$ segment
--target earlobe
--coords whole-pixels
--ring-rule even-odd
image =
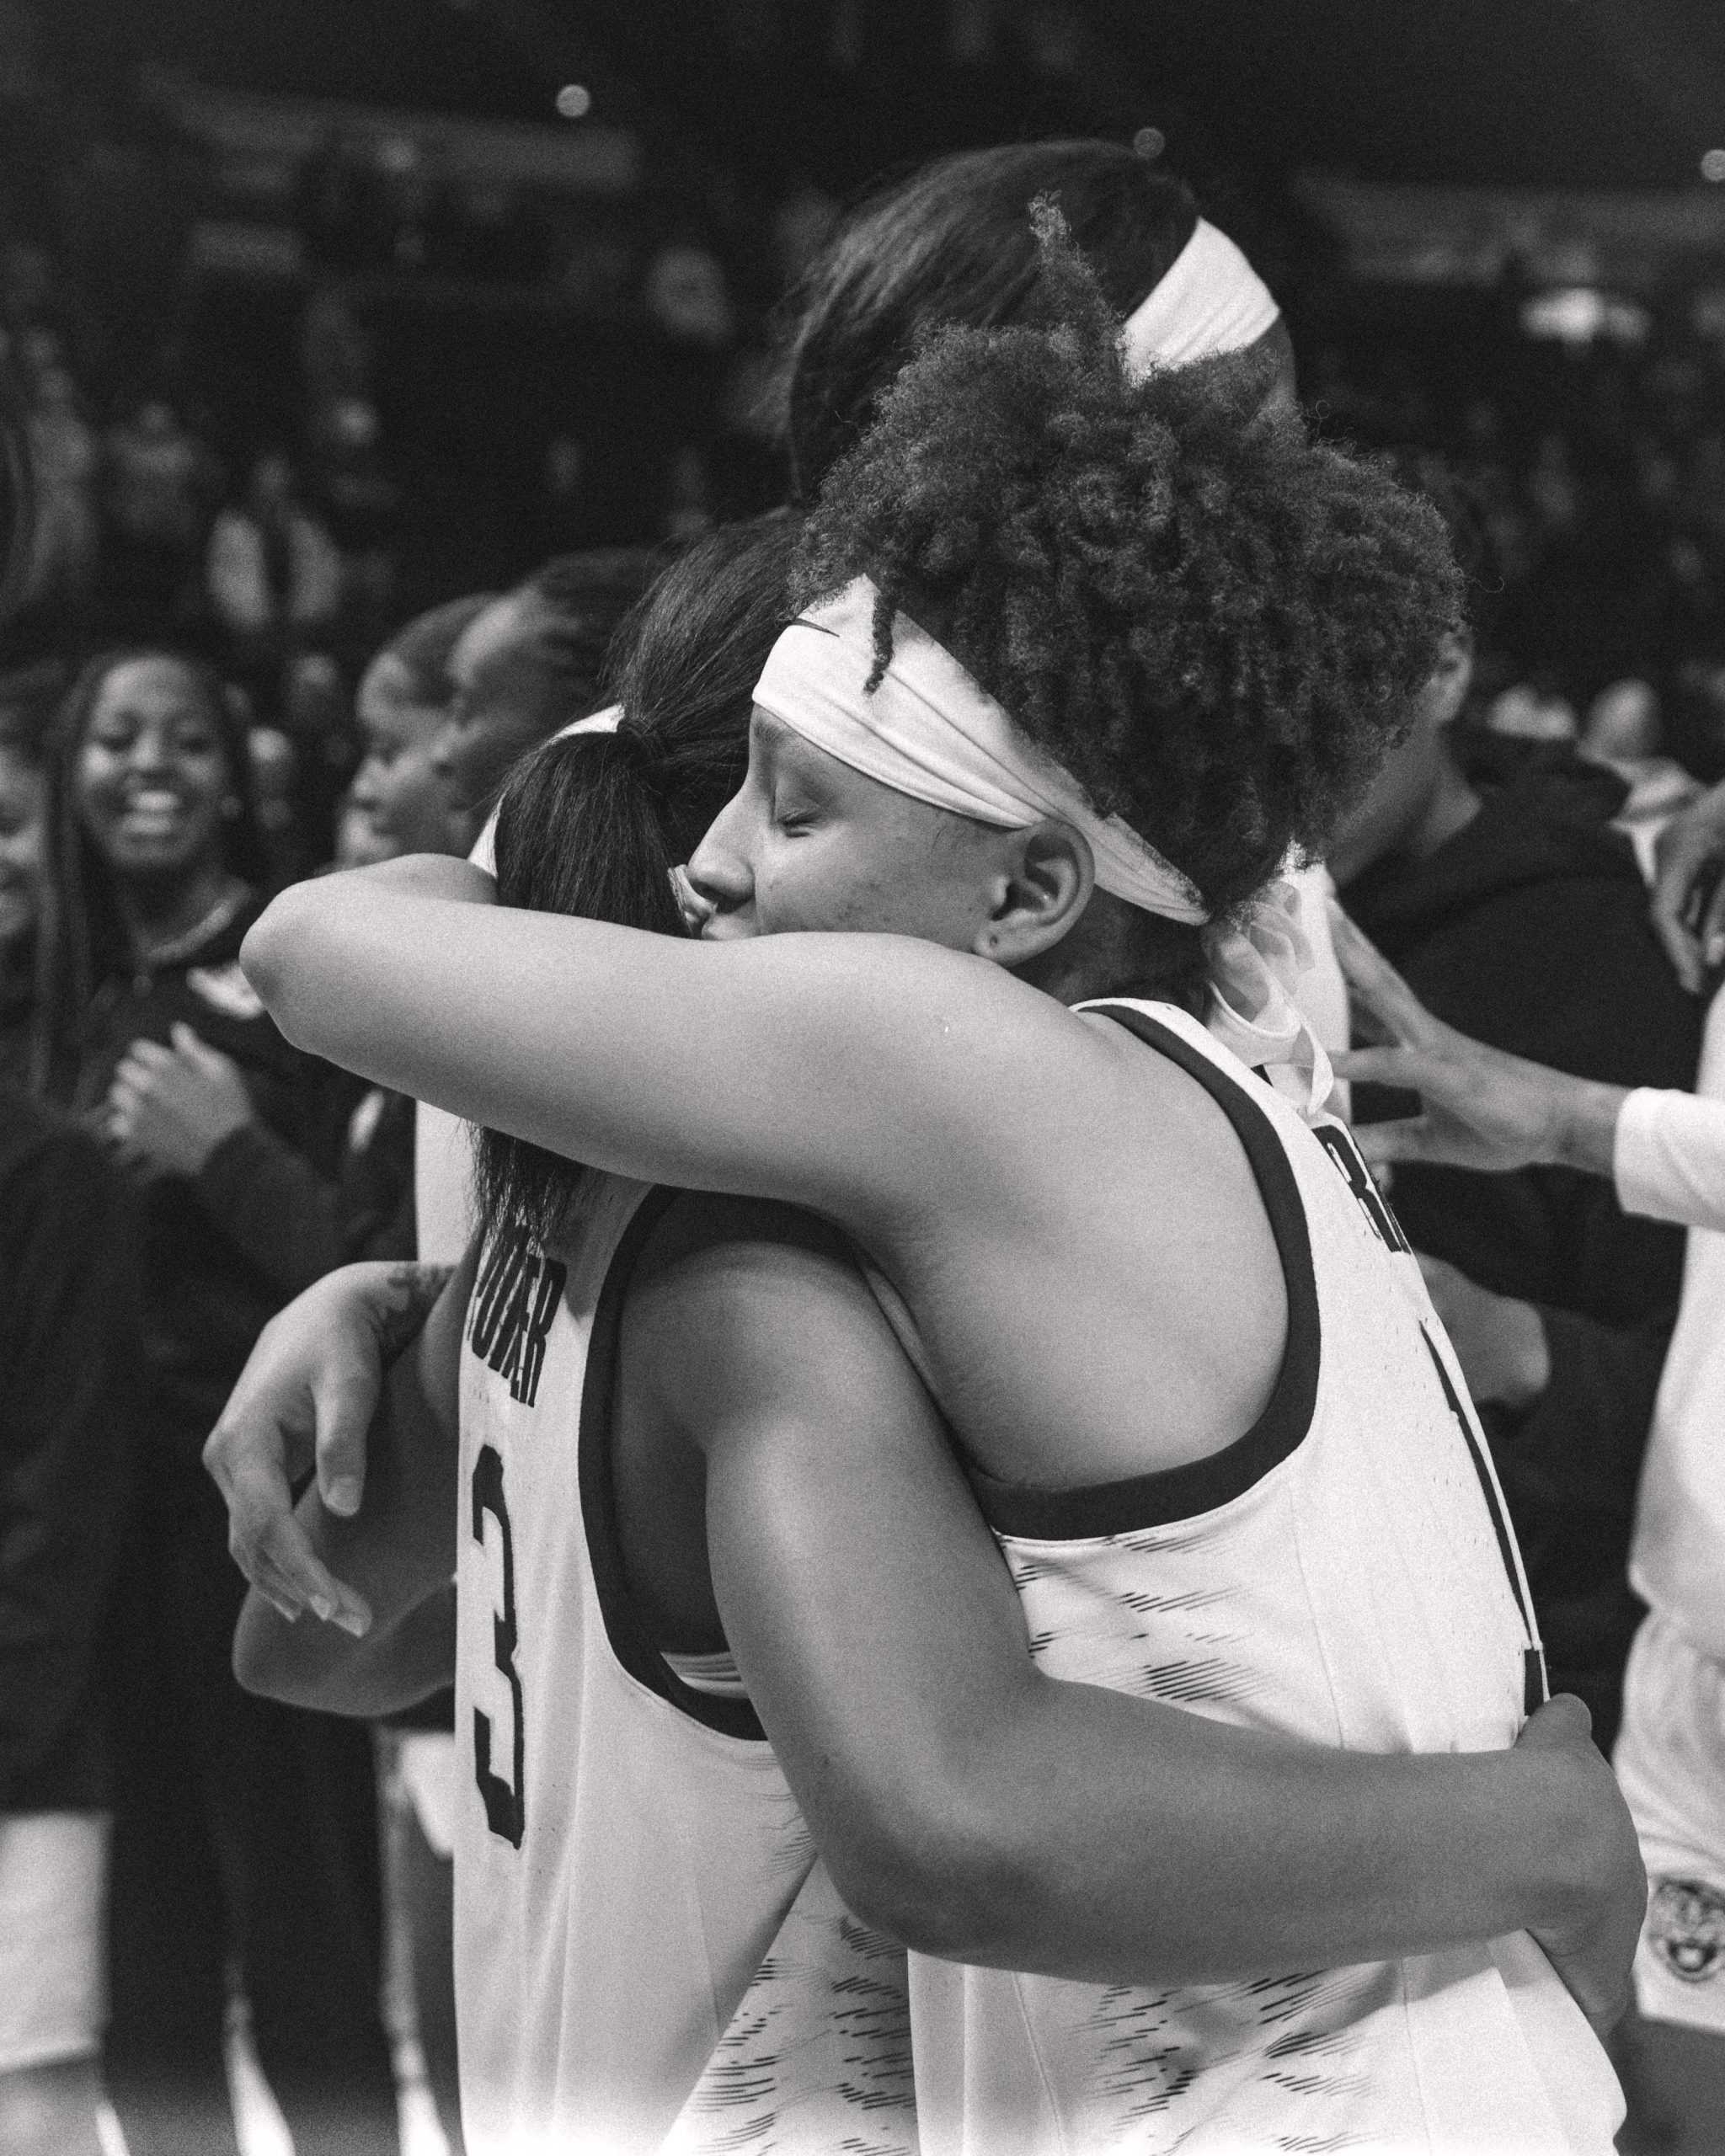
[[[1011,844],[995,905],[976,941],[977,953],[1007,967],[1020,965],[1041,955],[1062,940],[1085,912],[1095,887],[1094,862],[1087,841],[1071,826],[1052,819],[1001,836]]]

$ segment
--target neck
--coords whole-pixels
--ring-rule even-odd
[[[1149,915],[1108,893],[1096,890],[1082,915],[1057,945],[1014,970],[1018,978],[1067,1005],[1108,996],[1130,995],[1188,1006],[1201,961],[1196,930]]]
[[[219,860],[210,860],[185,869],[133,877],[119,887],[119,910],[135,942],[145,946],[164,944],[190,932],[215,907],[232,883]]]

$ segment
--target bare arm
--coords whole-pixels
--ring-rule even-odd
[[[376,1081],[605,1169],[647,1180],[793,1198],[859,1225],[963,1198],[979,1134],[998,1132],[997,1103],[1008,1072],[1020,1129],[1033,1129],[1069,1101],[1075,1061],[1101,1054],[1084,1024],[988,963],[905,937],[788,935],[718,946],[485,905],[489,880],[464,863],[419,857],[293,885],[275,899],[246,939],[247,973],[290,1038]]]
[[[1491,1172],[1538,1165],[1566,1166],[1610,1177],[1618,1119],[1628,1090],[1573,1077],[1472,1040],[1431,1015],[1378,949],[1338,908],[1332,908],[1333,942],[1354,1000],[1385,1043],[1332,1058],[1338,1073],[1352,1082],[1375,1083],[1420,1094],[1423,1110],[1415,1118],[1357,1126],[1354,1134],[1366,1159],[1380,1165],[1402,1161],[1443,1163]]]
[[[921,1951],[1097,1982],[1149,1983],[1223,1979],[1425,1951],[1529,1927],[1546,1942],[1583,2004],[1608,2019],[1620,2004],[1645,1894],[1632,1827],[1576,1701],[1544,1710],[1514,1751],[1469,1756],[1378,1757],[1305,1747],[1096,1687],[1049,1681],[1032,1662],[1017,1594],[923,1391],[843,1255],[755,1244],[683,1261],[656,1319],[648,1300],[629,1352],[654,1358],[664,1409],[707,1454],[708,1536],[718,1608],[750,1691],[841,1892],[859,1913]]]
[[[369,1435],[364,1497],[355,1514],[345,1517],[328,1508],[315,1482],[299,1502],[296,1518],[313,1559],[335,1579],[361,1621],[335,1627],[287,1616],[277,1593],[252,1589],[243,1610],[235,1642],[235,1673],[248,1689],[298,1705],[369,1717],[409,1705],[451,1679],[454,1657],[453,1592],[458,1450],[457,1395],[462,1330],[474,1268],[472,1255],[450,1278],[417,1339],[390,1367]]]

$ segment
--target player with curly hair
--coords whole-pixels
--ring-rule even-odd
[[[1370,1753],[1504,1750],[1541,1695],[1539,1652],[1514,1545],[1458,1375],[1393,1224],[1321,1102],[1324,1070],[1274,974],[1279,916],[1259,888],[1292,843],[1318,844],[1394,735],[1456,609],[1455,575],[1434,518],[1380,473],[1309,440],[1292,418],[1220,414],[1199,374],[1127,377],[1101,297],[1050,234],[1064,311],[1051,328],[945,332],[911,365],[822,492],[804,551],[805,614],[779,638],[757,687],[747,776],[689,863],[700,943],[487,908],[484,880],[445,862],[395,863],[286,893],[251,938],[248,964],[288,1033],[371,1076],[617,1176],[801,1204],[844,1231],[948,1420],[956,1451],[1014,1576],[1043,1673],[1161,1700],[1274,1742],[1296,1737]],[[1123,1846],[1118,1893],[1068,1897],[1040,1870],[1035,1940],[1003,1970],[995,1924],[1013,1852],[955,1866],[956,1890],[932,1897],[853,1831],[813,1725],[774,1724],[788,1643],[750,1610],[746,1580],[715,1566],[712,1605],[839,1887],[861,1915],[927,1955],[911,1976],[923,2148],[1318,2145],[1606,2148],[1618,2107],[1614,2080],[1575,2001],[1526,1933],[1407,1937],[1389,1877],[1380,1958],[1218,1983],[1200,1877],[1180,1881],[1152,1938],[1140,1919],[1154,1850]],[[1587,1822],[1577,1921],[1540,1930],[1578,1996],[1605,2016],[1621,1988],[1642,1891],[1628,1822],[1613,1804]],[[784,1533],[830,1534],[817,1513],[790,1520],[762,1489],[757,1559]]]

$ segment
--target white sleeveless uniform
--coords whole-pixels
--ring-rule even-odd
[[[456,1973],[464,2133],[474,2156],[631,2156],[647,2150],[761,2152],[761,2156],[914,2156],[915,2136],[902,1951],[859,1925],[839,1902],[749,1703],[690,1689],[660,1655],[626,1599],[613,1526],[609,1436],[622,1292],[635,1255],[670,1193],[609,1179],[575,1253],[559,1260],[515,1237],[489,1248],[467,1312],[462,1361],[457,1725],[461,1764],[456,1833]]]
[[[1100,1006],[1207,1086],[1246,1146],[1274,1227],[1288,1284],[1289,1344],[1274,1397],[1254,1429],[1214,1458],[1097,1489],[1039,1492],[971,1478],[1016,1580],[1039,1665],[1051,1676],[1105,1685],[1233,1723],[1378,1753],[1507,1748],[1544,1685],[1519,1556],[1464,1384],[1406,1244],[1339,1124],[1313,1129],[1184,1014],[1166,1005]],[[1095,2151],[1609,2151],[1623,2108],[1615,2077],[1586,2021],[1533,1940],[1523,1934],[1432,1956],[1235,1983],[1157,1989],[1092,1985],[910,1957],[919,2131],[926,2156],[1095,2156]]]

